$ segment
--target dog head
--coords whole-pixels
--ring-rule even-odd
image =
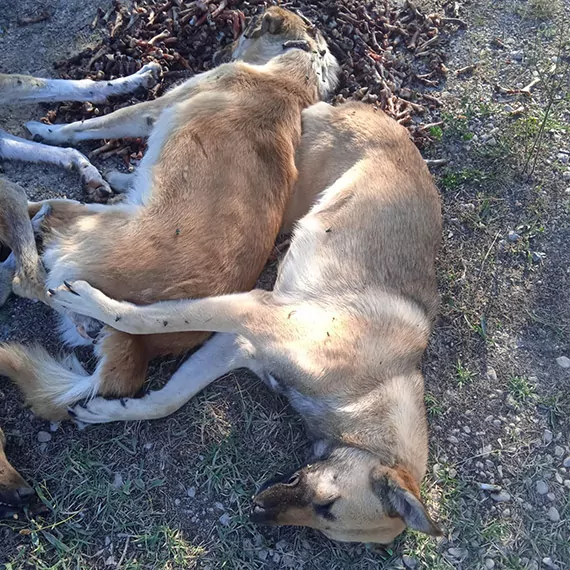
[[[9,517],[21,510],[26,506],[34,495],[34,491],[10,464],[7,459],[4,451],[5,443],[5,437],[3,432],[0,428],[0,518]]]
[[[300,49],[311,54],[317,67],[322,83],[319,87],[323,97],[334,89],[338,81],[339,65],[328,49],[325,39],[313,24],[303,16],[276,6],[271,6],[261,14],[253,17],[239,38],[234,42],[216,53],[214,57],[214,63],[218,64],[230,60],[239,60],[256,65],[263,65],[290,49]]]
[[[418,484],[407,470],[401,467],[384,467],[373,454],[354,448],[337,448],[326,458],[305,466],[281,479],[268,482],[253,499],[252,521],[261,524],[306,526],[318,529],[331,539],[346,542],[360,542],[388,544],[407,527],[435,536],[441,535],[441,531],[429,516],[420,498]]]

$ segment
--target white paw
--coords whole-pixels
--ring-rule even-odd
[[[106,423],[123,419],[122,415],[127,411],[127,404],[132,399],[123,399],[109,400],[99,397],[90,400],[86,405],[77,405],[72,408],[68,409],[68,413],[76,422],[80,422],[84,424],[93,424]]]
[[[50,305],[57,310],[61,309],[65,311],[79,314],[103,321],[101,317],[101,308],[108,299],[102,292],[94,288],[84,281],[79,281],[67,282],[55,289],[48,289],[48,297],[50,300]]]
[[[135,76],[139,76],[141,79],[140,85],[146,88],[151,88],[157,83],[162,72],[162,68],[159,64],[155,62],[151,62],[143,66],[139,71],[134,74]]]
[[[134,178],[134,173],[125,173],[115,170],[113,170],[106,173],[105,177],[108,182],[110,186],[115,192],[120,193],[124,193],[128,191],[132,185]]]
[[[37,142],[59,143],[66,142],[66,138],[61,135],[60,131],[61,125],[49,125],[36,121],[30,121],[24,124],[26,128],[32,136],[33,140]]]

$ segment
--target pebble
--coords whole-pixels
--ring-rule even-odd
[[[454,444],[460,443],[457,437],[453,436],[449,436],[447,439],[448,442]]]
[[[262,549],[257,552],[257,556],[261,561],[265,561],[267,558],[269,553],[267,549]]]
[[[491,558],[486,558],[484,564],[485,562],[485,567],[487,570],[491,570],[494,568],[495,564],[494,560]]]
[[[195,487],[191,487],[187,489],[187,493],[188,497],[193,498],[194,498],[196,494],[196,490]]]
[[[570,368],[570,358],[569,358],[565,356],[561,356],[556,359],[557,364],[561,367],[561,368],[566,369]]]
[[[554,502],[556,499],[556,497],[554,493],[550,492],[548,493],[547,494],[547,498],[552,502]]]
[[[564,180],[570,180],[570,171],[565,171],[567,172],[564,172],[562,176]]]
[[[549,488],[546,482],[542,480],[540,480],[536,482],[536,492],[540,495],[544,495],[548,493],[549,489]]]
[[[560,521],[560,515],[557,509],[553,506],[552,506],[547,510],[547,515],[550,521],[556,523]]]
[[[570,456],[569,456],[565,458],[563,462],[563,467],[568,468],[570,468]]]
[[[176,506],[179,506],[181,503],[180,499],[176,498],[174,502]]]
[[[231,518],[229,514],[228,513],[224,513],[219,519],[219,521],[222,525],[227,526],[230,524]]]
[[[512,58],[517,61],[522,61],[524,54],[522,50],[517,50],[519,51],[515,51],[511,52],[511,58]]]
[[[555,456],[560,458],[564,455],[565,451],[563,447],[557,445],[556,447],[555,445],[554,452]]]
[[[555,563],[554,563],[550,557],[546,557],[542,559],[542,561],[543,565],[551,570],[559,570],[560,567]]]
[[[123,478],[121,474],[120,473],[116,473],[114,476],[114,478],[112,484],[113,487],[118,489],[118,488],[122,487],[123,483]]]
[[[447,552],[452,556],[457,559],[461,559],[465,558],[468,554],[468,553],[467,549],[463,548],[449,548]]]
[[[557,159],[563,164],[567,164],[569,161],[569,157],[567,154],[563,153],[559,153],[557,156]]]
[[[548,429],[544,431],[543,438],[544,443],[547,445],[551,443],[553,439],[553,433],[549,430]]]
[[[502,490],[498,493],[492,494],[491,497],[495,502],[507,502],[511,500],[511,497],[509,493],[504,490]]]
[[[417,568],[418,564],[418,560],[415,558],[411,556],[405,555],[402,556],[402,561],[405,567],[408,568],[412,569]]]
[[[495,137],[491,137],[485,141],[485,144],[490,146],[494,146],[498,143],[497,142],[495,138]]]
[[[60,422],[50,422],[50,430],[51,432],[55,432],[59,429],[60,425]]]
[[[521,237],[518,233],[513,230],[510,230],[508,233],[508,240],[511,242],[516,242],[520,240],[522,238]]]
[[[215,502],[214,505],[214,506],[217,510],[224,511],[225,509],[224,505],[223,504],[219,502]]]
[[[463,430],[466,434],[470,434],[471,432],[471,430],[469,426],[463,426]]]
[[[49,433],[45,431],[39,431],[37,435],[37,440],[41,443],[46,443],[52,440],[52,435]]]

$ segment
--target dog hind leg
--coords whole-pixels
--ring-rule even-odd
[[[6,292],[9,278],[12,273],[13,277],[10,288],[18,295],[35,299],[46,300],[44,284],[45,284],[45,272],[37,251],[32,224],[29,217],[27,199],[23,187],[0,178],[0,201],[2,208],[0,215],[0,241],[13,251],[3,265],[1,282],[0,299],[5,301],[10,292]]]

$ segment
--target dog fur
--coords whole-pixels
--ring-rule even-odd
[[[106,116],[66,125],[27,124],[34,136],[52,143],[70,143],[93,138],[114,138],[150,135],[147,152],[134,176],[116,175],[110,179],[124,188],[129,187],[124,203],[112,205],[84,205],[66,200],[52,200],[23,207],[23,190],[4,182],[0,187],[0,202],[21,205],[0,214],[0,240],[12,249],[18,263],[18,234],[8,230],[34,216],[45,246],[41,259],[48,272],[45,282],[48,288],[58,286],[64,278],[87,280],[116,298],[142,304],[165,300],[219,295],[252,289],[269,256],[282,222],[298,174],[293,160],[301,135],[301,111],[335,88],[338,66],[321,35],[299,16],[277,7],[271,7],[248,28],[233,48],[235,60],[186,81],[157,100],[122,109]],[[204,342],[210,333],[196,332],[134,336],[106,326],[94,347],[100,360],[94,374],[88,375],[74,358],[58,362],[41,349],[11,344],[0,346],[0,373],[11,377],[20,387],[35,412],[51,420],[67,417],[67,406],[97,394],[123,396],[136,394],[142,388],[149,360],[160,355],[182,354]],[[93,324],[76,317],[73,322],[65,321],[65,334],[70,341],[78,321],[83,332]],[[33,295],[50,303],[42,286]]]
[[[119,401],[98,398],[72,411],[77,420],[88,423],[167,416],[212,381],[234,368],[247,367],[284,395],[304,419],[314,444],[312,459],[289,475],[267,484],[254,498],[253,521],[270,524],[311,526],[335,540],[388,543],[407,526],[432,535],[441,534],[420,499],[420,483],[425,473],[428,451],[421,361],[438,307],[435,266],[441,231],[440,199],[425,163],[404,128],[381,112],[355,102],[335,108],[321,102],[303,112],[303,135],[296,161],[300,176],[288,212],[291,220],[302,214],[317,197],[308,214],[298,222],[272,292],[259,291],[194,300],[164,302],[142,307],[111,299],[85,282],[68,283],[53,292],[53,301],[64,308],[101,320],[132,334],[195,330],[220,332],[195,353],[164,388],[139,399]]]

